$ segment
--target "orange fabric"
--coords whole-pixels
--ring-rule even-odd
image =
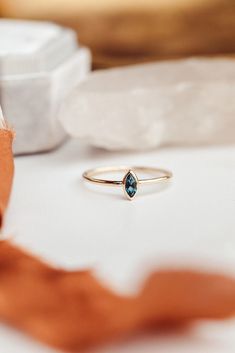
[[[13,132],[6,129],[0,129],[0,227],[2,224],[3,214],[7,206],[11,189],[13,176],[13,169],[14,171],[13,162],[12,150]]]
[[[32,256],[11,245],[7,242],[3,242],[0,247],[0,317],[9,323],[20,328],[36,338],[58,348],[71,351],[76,351],[150,328],[158,330],[160,325],[189,323],[197,319],[220,319],[233,315],[235,311],[235,279],[218,275],[198,273],[193,271],[158,271],[149,278],[138,295],[131,297],[119,296],[101,284],[90,271],[79,271],[69,272],[51,267]]]
[[[118,295],[101,284],[90,271],[77,271],[71,272],[51,267],[33,256],[16,247],[8,241],[0,241],[0,320],[19,328],[39,340],[55,347],[69,351],[74,351],[108,341],[149,328],[157,330],[161,325],[182,325],[198,319],[220,319],[232,316],[235,312],[235,279],[221,275],[201,273],[196,271],[174,270],[157,271],[148,278],[143,287],[137,295],[131,297]],[[0,208],[2,217],[9,198],[13,173],[13,160],[11,150],[12,132],[0,130]]]

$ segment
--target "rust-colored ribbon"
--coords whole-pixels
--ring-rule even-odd
[[[70,272],[52,267],[15,246],[8,241],[0,241],[0,319],[26,332],[37,339],[55,347],[69,351],[76,351],[142,330],[149,328],[157,330],[161,325],[172,324],[181,325],[199,319],[220,319],[232,316],[235,312],[235,279],[221,275],[203,273],[195,271],[167,270],[155,272],[147,279],[141,291],[135,296],[122,296],[118,295],[101,284],[90,271],[78,271]],[[7,130],[0,130],[0,208],[1,220],[7,204],[11,188],[13,173],[13,161],[11,149],[13,134]]]

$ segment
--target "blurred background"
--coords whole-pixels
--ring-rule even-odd
[[[104,68],[157,60],[190,56],[213,55],[232,55],[235,51],[235,1],[231,0],[103,0],[97,1],[93,0],[16,0],[0,0],[0,17],[28,19],[51,20],[74,29],[79,33],[79,42],[91,48],[93,56],[93,68]]]

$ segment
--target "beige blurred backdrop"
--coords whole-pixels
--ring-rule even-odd
[[[235,51],[235,1],[231,0],[120,0],[102,0],[98,1],[92,0],[81,1],[73,0],[1,0],[0,7],[0,13],[2,17],[48,20],[52,20],[75,29],[78,34],[80,42],[91,47],[93,54],[93,64],[94,68],[110,67],[149,61],[196,55],[232,55]]]

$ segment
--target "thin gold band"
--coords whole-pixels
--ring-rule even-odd
[[[126,166],[114,166],[110,167],[102,167],[88,170],[83,173],[83,178],[91,183],[104,185],[111,186],[120,186],[124,187],[125,194],[129,199],[133,199],[136,193],[138,184],[149,184],[156,183],[170,179],[172,177],[172,173],[169,171],[164,169],[152,167],[134,166],[130,167]],[[123,180],[112,180],[100,178],[96,178],[96,176],[107,173],[117,172],[121,172],[121,171],[125,172],[125,176],[124,176]],[[134,182],[136,190],[133,196],[128,195],[127,190],[127,180]],[[153,174],[158,174],[158,176],[153,177],[149,178],[139,179],[136,174],[136,172],[144,173],[152,175]]]
[[[95,176],[106,173],[117,172],[121,171],[126,172],[130,171],[153,174],[159,173],[163,175],[160,176],[151,178],[141,179],[138,178],[138,182],[141,184],[146,184],[153,183],[161,181],[168,179],[172,177],[172,173],[170,171],[163,169],[151,167],[146,167],[134,166],[130,167],[126,166],[115,166],[111,167],[102,167],[88,170],[83,173],[83,178],[90,182],[98,184],[105,184],[111,186],[122,186],[123,184],[123,180],[110,180],[106,179],[94,178],[94,176]]]

